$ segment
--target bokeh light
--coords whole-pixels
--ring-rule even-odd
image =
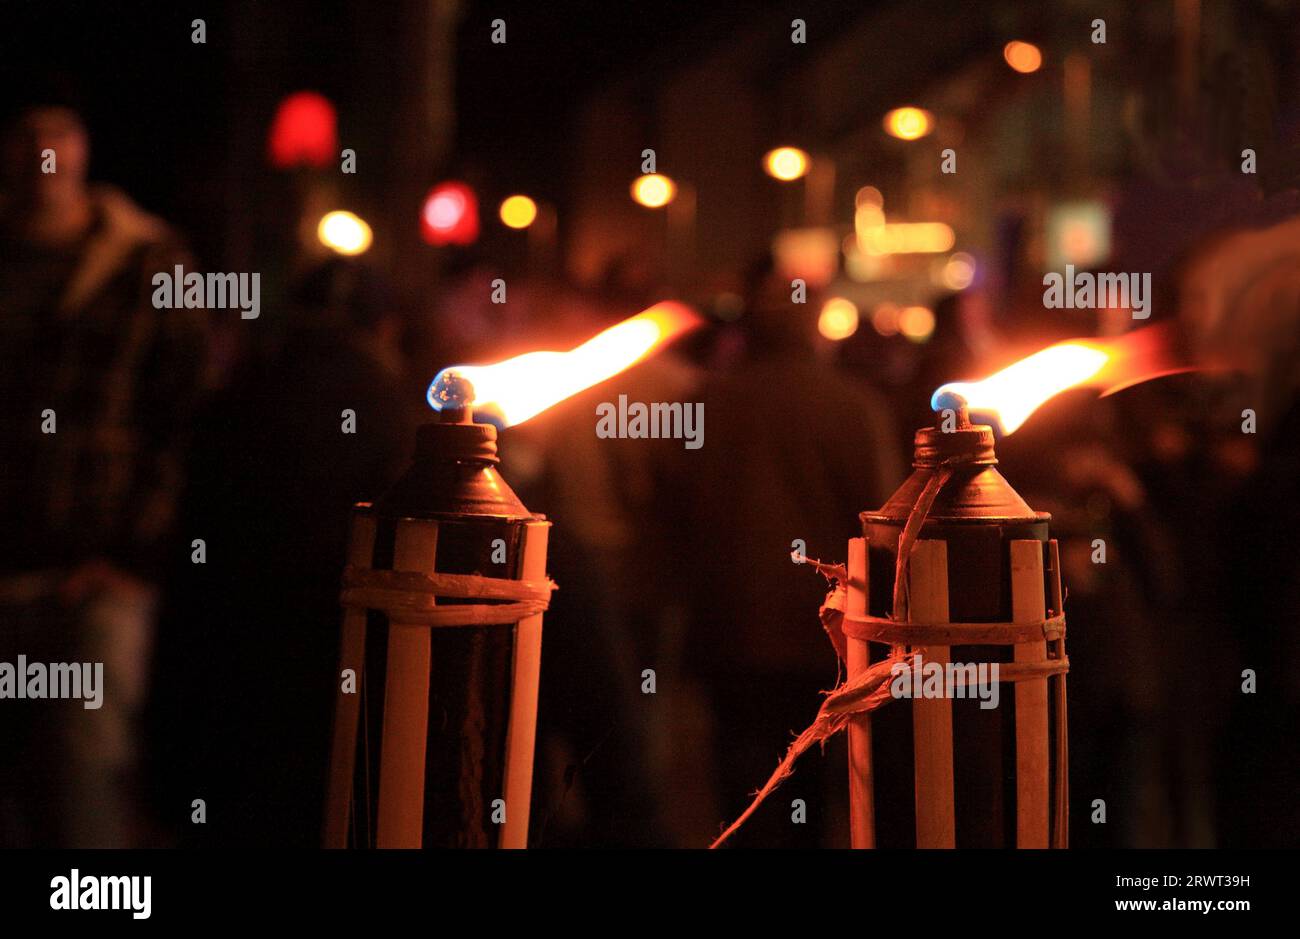
[[[648,174],[640,177],[632,184],[631,191],[633,199],[640,205],[650,208],[659,208],[667,205],[673,200],[676,194],[676,184],[667,176],[660,174]]]
[[[524,229],[530,226],[536,218],[538,210],[535,201],[526,195],[518,194],[507,197],[501,204],[499,210],[499,216],[504,225],[513,229]]]
[[[885,223],[876,219],[883,219],[883,214],[869,206],[860,208],[855,215],[859,249],[868,254],[877,255],[920,253],[942,253],[952,249],[956,236],[948,224],[936,222],[906,223]]]
[[[338,158],[337,123],[335,108],[329,99],[316,92],[304,91],[291,94],[281,101],[274,116],[268,136],[268,155],[273,166],[284,169],[299,166],[323,167]]]
[[[919,108],[908,106],[892,110],[885,115],[884,126],[889,134],[900,139],[909,141],[918,139],[927,135],[933,127],[933,117],[929,112]]]
[[[769,152],[764,156],[763,163],[766,172],[772,177],[782,181],[793,181],[805,175],[808,171],[811,160],[805,151],[792,147],[780,147]]]
[[[834,297],[827,300],[821,309],[818,320],[818,331],[825,338],[834,341],[839,341],[850,337],[857,331],[859,324],[859,311],[855,304],[843,297]]]
[[[449,181],[436,186],[427,194],[421,213],[421,230],[425,241],[437,245],[467,245],[475,242],[479,232],[479,221],[477,200],[472,190],[463,182]]]
[[[868,185],[860,188],[855,195],[855,208],[859,210],[864,208],[883,209],[883,193],[875,186]]]
[[[922,343],[927,341],[933,333],[935,326],[935,317],[933,311],[923,305],[907,306],[898,313],[898,328],[900,333],[913,342]]]
[[[1004,59],[1011,68],[1020,73],[1027,74],[1035,72],[1042,66],[1042,54],[1038,47],[1030,43],[1019,41],[1010,41],[1004,48]]]
[[[328,213],[322,217],[317,227],[317,236],[321,244],[342,255],[349,256],[360,255],[370,248],[373,240],[372,228],[362,219],[350,211],[337,210]]]
[[[874,309],[872,316],[872,326],[879,335],[887,337],[897,335],[899,328],[899,307],[892,303],[882,303]]]
[[[975,259],[970,254],[963,252],[956,252],[945,263],[940,276],[940,283],[946,288],[953,291],[965,290],[973,282],[976,271]]]

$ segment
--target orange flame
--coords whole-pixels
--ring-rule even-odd
[[[955,394],[964,399],[970,410],[990,414],[996,417],[1004,435],[1014,432],[1043,404],[1058,394],[1074,387],[1101,388],[1103,397],[1146,380],[1194,369],[1172,364],[1169,353],[1170,342],[1167,331],[1160,325],[1136,330],[1113,340],[1077,339],[1055,344],[1030,355],[980,381],[945,383],[933,393],[931,404],[937,410],[950,405],[943,398]]]
[[[530,352],[487,366],[454,366],[443,370],[430,386],[429,403],[437,411],[445,406],[433,393],[442,377],[451,373],[469,382],[473,389],[472,404],[476,410],[497,415],[505,427],[520,424],[552,406],[637,364],[680,335],[700,325],[701,320],[688,306],[672,301],[664,301],[607,329],[567,352],[545,351]]]

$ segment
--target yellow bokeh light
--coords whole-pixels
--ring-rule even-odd
[[[641,205],[650,208],[657,208],[665,206],[672,201],[676,193],[676,184],[667,176],[660,174],[648,174],[640,177],[632,184],[631,191],[633,199]]]
[[[835,297],[826,301],[820,312],[818,320],[818,331],[825,338],[834,341],[840,341],[853,335],[857,330],[859,323],[859,312],[857,307],[846,298]]]
[[[362,254],[372,245],[373,234],[369,225],[354,213],[339,210],[330,212],[321,218],[317,228],[317,235],[321,244],[342,255],[353,256]]]
[[[935,326],[935,315],[928,307],[916,305],[904,308],[898,315],[898,328],[900,333],[908,339],[918,343],[927,341],[933,333]]]
[[[792,181],[803,176],[808,172],[810,161],[808,154],[802,150],[791,147],[780,147],[769,152],[763,157],[764,168],[769,175],[781,181]]]
[[[876,217],[883,218],[878,211],[867,208],[859,210],[855,217],[859,249],[867,254],[876,255],[923,253],[941,253],[951,250],[955,241],[953,229],[945,223],[885,223],[876,221]]]
[[[1004,59],[1011,68],[1020,73],[1027,74],[1035,72],[1042,66],[1042,54],[1038,47],[1032,44],[1020,41],[1010,41],[1004,48]]]
[[[884,126],[888,134],[903,140],[916,140],[928,134],[933,126],[933,117],[929,112],[919,108],[908,106],[892,110],[885,115]]]
[[[518,194],[507,197],[501,204],[499,211],[499,216],[504,225],[513,229],[524,229],[531,225],[537,216],[538,210],[534,200],[525,195]]]

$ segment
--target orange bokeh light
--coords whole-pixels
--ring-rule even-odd
[[[897,323],[899,332],[908,339],[918,343],[922,343],[928,340],[934,331],[936,322],[934,313],[930,308],[919,305],[905,307],[899,312]]]
[[[892,303],[883,303],[874,310],[872,316],[872,326],[879,335],[888,337],[897,335],[899,330],[899,319],[900,311],[898,306]]]
[[[1004,48],[1004,59],[1013,70],[1023,74],[1028,74],[1036,71],[1042,66],[1042,54],[1038,47],[1030,43],[1019,41],[1010,41]]]
[[[933,126],[933,117],[927,110],[909,106],[890,110],[884,117],[884,127],[889,134],[900,139],[909,141],[918,139],[928,134]]]
[[[640,177],[632,183],[631,191],[634,201],[643,206],[650,208],[660,208],[672,202],[676,194],[676,185],[672,179],[662,174],[648,174]]]
[[[824,338],[834,341],[840,341],[853,335],[858,330],[860,315],[857,306],[844,297],[834,297],[827,300],[819,314],[818,323],[818,331]]]

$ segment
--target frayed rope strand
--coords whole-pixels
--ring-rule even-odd
[[[793,773],[795,764],[799,757],[816,743],[826,740],[845,727],[854,715],[874,710],[890,699],[887,682],[895,665],[901,661],[901,657],[892,656],[869,668],[828,694],[811,726],[798,735],[769,779],[757,793],[748,808],[711,844],[710,849],[718,848],[748,820],[771,793]]]
[[[814,744],[824,741],[845,727],[853,715],[874,710],[889,699],[887,678],[902,656],[897,647],[894,654],[842,684],[828,695],[812,725],[797,737],[766,784],[758,791],[748,808],[711,844],[710,849],[719,847],[749,819],[767,797],[793,772],[795,761]],[[952,476],[959,459],[951,458],[934,467],[910,512],[896,548],[892,619],[897,622],[909,622],[909,574],[911,550],[940,491]],[[791,552],[795,561],[809,564],[829,580],[838,582],[838,588],[832,590],[823,609],[823,624],[841,660],[847,658],[843,632],[824,615],[830,610],[831,619],[842,610],[841,599],[849,583],[847,565],[829,564],[807,557],[800,552]]]
[[[796,551],[791,553],[791,557],[794,562],[800,564],[806,564],[812,567],[829,581],[845,583],[849,580],[847,569],[844,564],[836,564],[823,562]]]

